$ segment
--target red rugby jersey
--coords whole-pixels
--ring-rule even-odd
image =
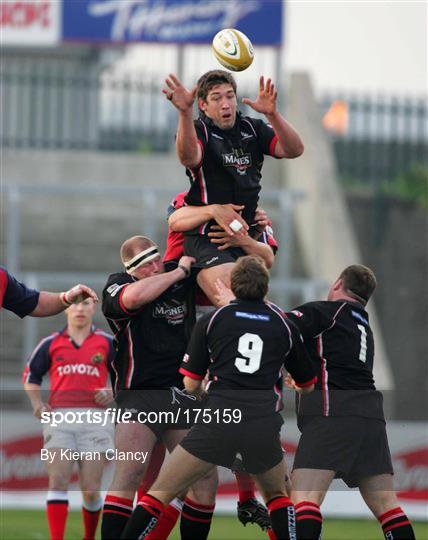
[[[99,328],[92,327],[91,333],[79,347],[68,334],[66,329],[56,332],[41,340],[30,356],[23,375],[23,381],[41,385],[44,377],[48,372],[50,379],[50,394],[49,403],[52,408],[103,408],[94,401],[95,391],[106,386],[109,368],[114,355],[113,337]]]

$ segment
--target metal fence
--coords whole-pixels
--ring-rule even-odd
[[[120,151],[141,152],[168,151],[174,143],[174,135],[177,123],[177,113],[162,93],[162,80],[139,73],[129,74],[118,74],[111,70],[94,67],[79,70],[74,67],[43,64],[26,65],[25,70],[18,64],[2,64],[0,75],[2,116],[1,121],[1,143],[2,147],[21,148]]]
[[[392,180],[397,176],[405,172],[414,164],[428,164],[428,102],[422,98],[405,98],[384,96],[329,94],[321,97],[321,111],[323,115],[335,104],[342,103],[342,123],[339,129],[331,129],[331,134],[337,160],[337,164],[340,176],[346,180],[376,184]]]

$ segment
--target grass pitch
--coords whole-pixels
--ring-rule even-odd
[[[44,511],[28,510],[0,510],[0,539],[5,540],[49,540],[47,523]],[[324,527],[323,540],[382,540],[383,536],[379,525],[373,520],[340,520],[326,519]],[[242,526],[234,516],[227,516],[215,515],[208,540],[266,540],[267,536],[255,525]],[[83,530],[80,512],[70,512],[66,529],[65,540],[82,540]],[[428,540],[428,523],[414,523],[414,525],[417,540]],[[178,526],[171,536],[169,540],[180,540]],[[97,540],[101,537],[98,531]]]

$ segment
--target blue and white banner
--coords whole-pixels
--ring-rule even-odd
[[[246,34],[255,45],[280,45],[282,38],[282,0],[63,0],[63,21],[62,36],[64,41],[96,42],[101,43],[155,42],[164,43],[210,43],[214,35],[223,28],[237,28]]]

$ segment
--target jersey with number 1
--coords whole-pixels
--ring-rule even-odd
[[[376,390],[373,377],[374,347],[373,334],[369,324],[369,317],[362,304],[345,300],[319,301],[306,303],[287,313],[288,317],[298,326],[317,373],[318,378],[315,391],[312,395],[300,397],[299,412],[305,414],[320,414],[325,416],[338,415],[353,415],[379,418],[383,418],[382,397]]]

